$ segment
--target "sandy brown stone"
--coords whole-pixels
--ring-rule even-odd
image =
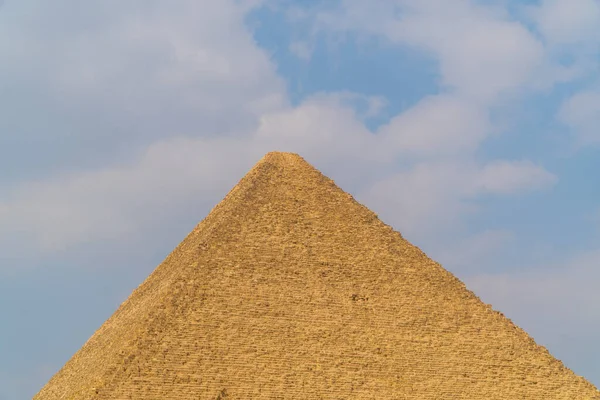
[[[479,300],[464,284],[412,245],[299,156],[291,153],[269,153],[253,168],[123,304],[33,399],[37,400],[80,399],[466,399],[556,400],[600,399],[600,392],[584,379],[571,372],[508,319]]]

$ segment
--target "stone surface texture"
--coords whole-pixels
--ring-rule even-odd
[[[600,399],[600,391],[570,370],[503,315],[482,302],[458,280],[296,154],[273,152],[265,155],[233,189],[133,293],[33,399],[38,400],[79,399],[333,399],[460,399],[555,400]]]

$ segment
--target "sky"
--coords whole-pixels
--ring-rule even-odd
[[[124,1],[110,0],[6,0],[0,3],[0,332],[0,400],[30,399],[209,211],[267,151],[295,151],[468,285],[481,299],[509,317],[578,374],[600,387],[600,290],[600,130],[600,0],[370,0],[220,0]]]

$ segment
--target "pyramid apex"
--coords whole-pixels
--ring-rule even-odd
[[[290,152],[272,151],[265,154],[259,162],[282,163],[282,164],[289,163],[306,162],[299,154]]]

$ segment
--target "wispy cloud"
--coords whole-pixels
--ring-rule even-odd
[[[289,48],[290,52],[300,59],[304,61],[310,61],[313,51],[313,49],[310,43],[306,41],[295,41],[289,44]]]
[[[552,45],[581,45],[582,42],[596,42],[600,41],[600,34],[597,29],[600,24],[600,4],[595,0],[572,0],[568,2],[557,0],[542,0],[538,5],[532,6],[529,10],[531,15],[536,23],[539,30],[547,41]]]
[[[144,219],[156,214],[157,209],[176,213],[187,200],[206,192],[196,188],[212,186],[214,193],[225,188],[215,184],[212,171],[219,171],[224,182],[230,182],[262,151],[273,149],[297,151],[344,179],[371,173],[392,176],[363,188],[363,198],[409,232],[431,232],[460,221],[462,215],[474,211],[469,202],[482,193],[509,194],[551,186],[557,179],[540,165],[524,160],[475,160],[476,151],[495,128],[488,115],[499,97],[523,90],[543,60],[543,47],[524,27],[496,8],[488,8],[461,1],[450,7],[439,1],[401,2],[402,18],[385,2],[377,2],[366,8],[363,2],[344,1],[343,13],[336,17],[321,8],[312,18],[320,29],[357,31],[384,38],[396,46],[415,46],[436,56],[441,66],[441,93],[425,98],[372,133],[363,120],[378,114],[387,102],[380,97],[343,92],[317,94],[292,107],[273,63],[254,42],[244,23],[244,15],[253,4],[220,3],[208,6],[185,1],[172,8],[154,5],[140,9],[128,6],[118,16],[103,8],[97,11],[108,13],[104,20],[85,11],[86,18],[97,18],[92,30],[76,26],[71,36],[46,39],[44,32],[59,23],[36,13],[35,18],[45,23],[20,44],[34,46],[49,45],[54,54],[40,52],[32,62],[51,66],[44,78],[47,92],[60,97],[65,108],[85,106],[98,111],[110,123],[100,122],[101,131],[88,124],[71,126],[86,135],[102,137],[105,147],[126,146],[136,157],[16,186],[0,200],[2,231],[6,238],[16,229],[35,238],[46,250],[112,236],[119,237],[142,229]],[[1,50],[13,55],[3,69],[5,76],[17,76],[19,59],[5,41]],[[365,111],[357,113],[356,100],[366,103]],[[65,62],[52,62],[61,57]]]
[[[575,138],[578,146],[600,143],[600,132],[598,128],[600,125],[600,91],[586,90],[575,94],[564,101],[558,115],[558,119],[569,127],[572,134]]]

